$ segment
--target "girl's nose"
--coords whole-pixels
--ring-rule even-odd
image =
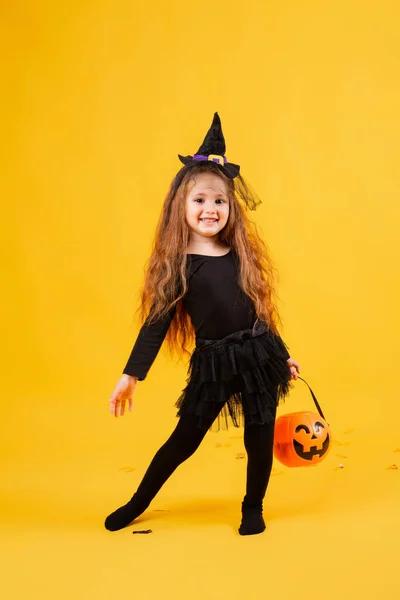
[[[218,213],[217,212],[214,206],[208,206],[210,207],[204,206],[203,208],[203,212],[206,214],[214,215]]]

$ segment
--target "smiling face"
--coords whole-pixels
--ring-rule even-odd
[[[287,466],[291,467],[308,466],[313,466],[325,459],[331,448],[332,432],[330,426],[319,414],[308,411],[299,411],[280,416],[276,421],[274,440],[274,456],[281,462]]]
[[[330,437],[327,428],[321,421],[315,421],[308,417],[307,423],[301,423],[296,427],[293,442],[294,448],[297,455],[306,460],[310,460],[311,461],[322,457],[328,450],[330,443]]]
[[[190,229],[190,238],[192,242],[211,241],[209,242],[218,241],[218,234],[225,226],[228,220],[229,212],[229,202],[227,185],[221,177],[212,173],[202,173],[195,176],[191,181],[188,187],[185,209],[187,223]]]

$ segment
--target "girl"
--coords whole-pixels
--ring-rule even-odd
[[[266,246],[257,233],[255,225],[247,218],[244,207],[254,210],[260,201],[250,190],[239,173],[240,166],[228,162],[225,156],[225,143],[219,117],[215,112],[213,123],[196,155],[179,158],[185,165],[174,178],[164,203],[141,295],[141,317],[144,322],[123,373],[110,399],[110,412],[116,416],[124,415],[127,401],[132,411],[132,398],[138,381],[144,380],[165,338],[170,351],[177,350],[190,356],[187,384],[177,402],[179,420],[173,433],[155,455],[132,499],[106,518],[105,527],[111,531],[122,529],[143,513],[162,486],[179,465],[195,452],[208,430],[244,425],[244,442],[248,458],[246,492],[242,504],[242,520],[239,530],[240,535],[258,534],[265,530],[262,508],[272,466],[274,429],[277,404],[287,395],[301,368],[290,356],[277,328],[280,319],[274,301],[274,271]],[[191,356],[187,348],[190,342],[196,342]]]

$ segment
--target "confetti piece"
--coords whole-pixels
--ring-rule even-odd
[[[120,470],[127,472],[131,472],[136,470],[137,469],[129,466],[126,466],[119,469]]]
[[[146,530],[138,530],[132,531],[132,534],[147,534],[152,533],[152,530],[150,529]]]
[[[394,451],[394,452],[399,453],[400,453],[400,448],[396,448]]]
[[[154,509],[154,512],[168,512],[171,510],[169,509]]]
[[[236,456],[237,459],[243,459],[245,457],[245,453],[237,453]]]
[[[221,443],[217,443],[216,442],[215,447],[219,448],[223,446],[222,445]]]
[[[343,469],[344,467],[344,465],[342,464],[340,464],[338,465],[340,469]]]
[[[337,457],[342,458],[347,458],[347,456],[345,455],[340,454],[336,454]]]
[[[352,433],[354,430],[354,428],[351,428],[347,430],[343,433],[347,435],[348,434]]]
[[[346,446],[351,444],[351,442],[341,442],[337,441],[336,444],[340,446]]]
[[[391,464],[393,465],[388,466],[387,469],[390,470],[398,470],[398,468],[396,464]]]

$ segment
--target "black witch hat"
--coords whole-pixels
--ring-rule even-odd
[[[206,135],[202,144],[198,150],[197,153],[192,156],[185,156],[178,155],[181,162],[187,166],[192,166],[200,162],[211,161],[218,164],[222,167],[221,169],[228,177],[232,179],[239,175],[240,167],[241,166],[228,162],[225,156],[225,151],[226,149],[224,136],[222,130],[221,121],[217,111],[214,115],[212,124]]]
[[[206,135],[197,153],[192,156],[186,156],[178,155],[181,162],[187,167],[191,167],[203,163],[211,162],[218,165],[219,168],[226,176],[234,181],[235,190],[237,194],[245,203],[246,207],[254,211],[261,201],[244,180],[240,174],[240,166],[229,162],[225,156],[226,147],[219,114],[215,112],[211,126]],[[180,180],[183,175],[181,172]]]

